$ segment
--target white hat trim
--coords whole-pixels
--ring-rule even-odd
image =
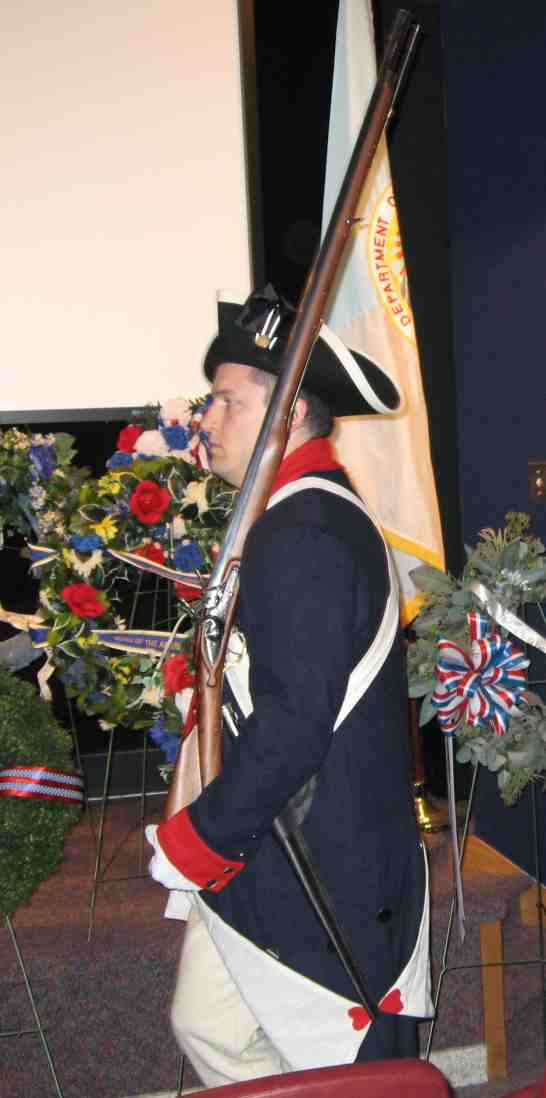
[[[401,393],[393,379],[388,377],[398,392],[400,402],[396,409],[389,408],[381,401],[369,383],[350,350],[343,342],[338,335],[323,322],[319,332],[319,338],[323,339],[342,364],[354,385],[371,407],[379,414],[392,415],[399,413],[403,402]],[[382,367],[367,354],[367,356],[381,371]]]

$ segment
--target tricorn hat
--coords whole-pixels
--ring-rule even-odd
[[[396,386],[376,362],[359,352],[349,350],[336,334],[323,324],[312,351],[303,380],[303,389],[323,399],[333,416],[343,416],[375,414],[392,415],[401,407],[401,396]],[[218,334],[209,347],[204,360],[205,377],[211,382],[217,367],[224,362],[251,366],[278,376],[291,325],[296,311],[268,285],[263,289],[252,293],[244,305],[226,301],[218,302]]]

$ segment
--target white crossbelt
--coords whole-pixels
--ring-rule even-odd
[[[357,506],[370,520],[382,538],[388,562],[389,590],[382,620],[372,643],[349,676],[345,695],[333,731],[337,730],[374,681],[388,656],[396,635],[399,621],[399,594],[398,583],[388,547],[377,521],[362,500],[351,490],[319,477],[308,476],[289,483],[277,491],[269,500],[268,509],[299,492],[308,489],[317,489],[330,492]],[[230,649],[232,659],[228,658],[226,665],[226,676],[234,696],[244,716],[248,717],[254,709],[248,686],[249,663],[246,648],[236,649],[238,642],[235,636]]]

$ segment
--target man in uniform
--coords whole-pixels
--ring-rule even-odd
[[[335,459],[328,437],[334,415],[390,414],[399,406],[399,393],[376,363],[350,351],[323,325],[293,411],[288,442],[267,509],[250,530],[242,559],[236,637],[239,659],[229,658],[226,677],[237,728],[225,733],[223,771],[190,806],[148,833],[155,849],[150,868],[153,877],[174,891],[187,923],[172,1014],[174,1033],[208,1087],[294,1069],[417,1054],[416,1019],[430,1014],[426,866],[414,814],[409,775],[406,677],[398,620],[398,589],[383,536]],[[265,413],[291,318],[270,287],[241,306],[226,303],[219,306],[219,332],[205,358],[205,373],[212,382],[212,402],[202,424],[209,437],[211,469],[233,486],[240,487]],[[380,1013],[372,1024],[285,854],[270,828],[291,797],[314,777],[314,796],[302,826],[303,834]]]

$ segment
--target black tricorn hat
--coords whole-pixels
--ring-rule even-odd
[[[224,362],[251,366],[278,376],[295,311],[269,284],[264,289],[253,292],[244,305],[225,301],[218,302],[218,334],[209,347],[204,360],[205,377],[212,382],[217,367]],[[343,416],[376,414],[393,415],[401,406],[401,396],[396,386],[376,362],[359,352],[349,350],[334,332],[323,325],[304,374],[303,389],[321,398],[334,416]]]

